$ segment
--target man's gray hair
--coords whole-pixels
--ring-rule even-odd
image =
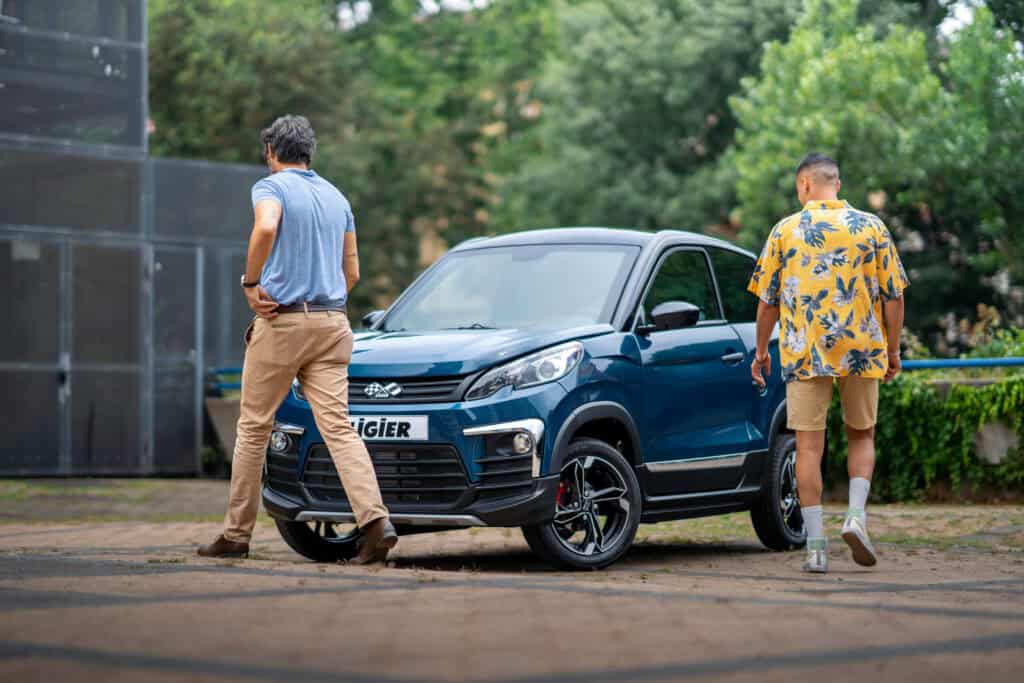
[[[280,163],[299,163],[310,164],[316,149],[316,138],[312,127],[306,117],[300,116],[285,115],[276,119],[270,126],[261,132],[261,140],[263,144],[263,154],[266,155],[267,144]]]
[[[801,161],[796,170],[796,176],[799,177],[804,171],[812,173],[812,179],[815,184],[825,184],[834,183],[839,180],[839,167],[837,162],[833,159],[821,153],[814,152],[809,154]]]

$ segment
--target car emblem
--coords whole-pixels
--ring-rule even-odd
[[[384,385],[377,382],[373,382],[364,388],[364,393],[367,397],[375,399],[383,399],[394,398],[401,394],[402,390],[401,386],[394,382]]]

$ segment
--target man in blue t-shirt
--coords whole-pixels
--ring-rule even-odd
[[[252,190],[255,221],[250,239],[246,271],[240,281],[255,317],[245,334],[246,347],[229,504],[223,533],[212,544],[199,548],[198,554],[207,557],[246,557],[259,506],[262,469],[276,411],[297,376],[339,474],[362,536],[356,563],[382,562],[398,539],[384,506],[369,453],[348,418],[348,370],[354,342],[345,307],[348,294],[360,277],[354,219],[349,203],[340,191],[309,168],[316,146],[314,132],[305,116],[283,116],[262,132],[263,154],[272,174],[256,183]]]

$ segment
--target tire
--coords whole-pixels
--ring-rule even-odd
[[[632,466],[616,449],[600,440],[585,438],[573,441],[569,446],[556,503],[556,516],[552,521],[539,525],[523,527],[522,531],[532,551],[548,564],[560,568],[581,570],[603,568],[621,558],[631,546],[639,525],[642,501],[639,484]],[[581,480],[583,496],[579,495]],[[604,496],[590,497],[604,492]]]
[[[778,551],[791,550],[805,546],[806,535],[796,488],[795,465],[796,443],[794,434],[782,433],[776,437],[769,454],[759,499],[751,510],[751,518],[757,536],[767,548]]]
[[[289,547],[299,554],[316,562],[335,562],[349,560],[358,553],[359,532],[354,527],[338,529],[336,525],[320,522],[298,522],[275,519],[275,523],[282,538]]]

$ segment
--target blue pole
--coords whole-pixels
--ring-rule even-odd
[[[1006,357],[1003,358],[944,359],[910,360],[903,361],[902,367],[905,370],[969,368],[992,367],[1015,367],[1024,366],[1024,357]]]

